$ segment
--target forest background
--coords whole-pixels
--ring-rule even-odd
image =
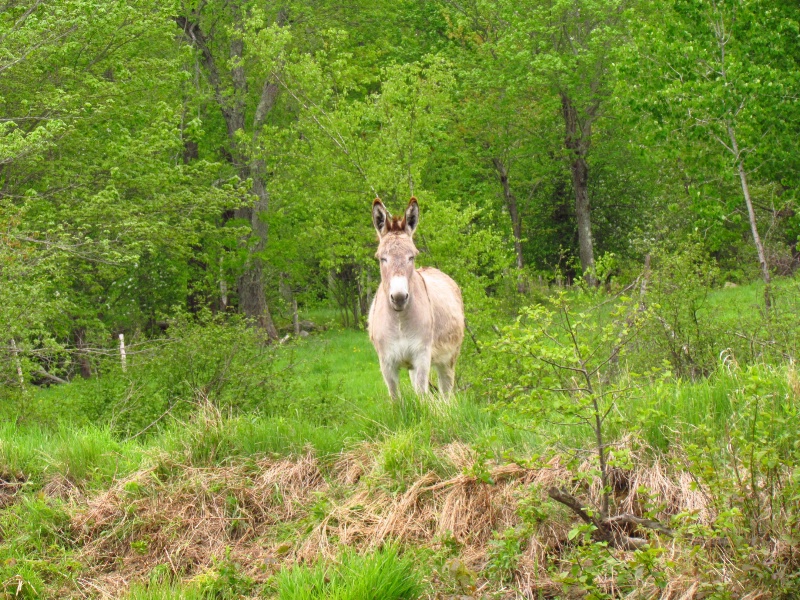
[[[336,346],[343,373],[362,358],[366,317],[379,277],[369,207],[376,196],[398,215],[414,195],[421,205],[418,264],[438,267],[453,277],[463,289],[468,328],[459,382],[467,428],[424,437],[433,457],[444,440],[461,439],[476,453],[463,475],[486,484],[512,448],[530,454],[544,442],[523,441],[502,429],[573,420],[594,434],[571,444],[592,448],[592,497],[602,517],[610,519],[606,431],[630,449],[635,434],[660,451],[722,453],[728,480],[696,480],[719,502],[709,524],[740,501],[733,554],[711,560],[751,566],[770,556],[769,570],[726,585],[728,590],[764,589],[770,576],[787,596],[797,590],[798,475],[791,423],[797,404],[795,362],[800,321],[798,286],[800,150],[800,8],[794,0],[565,0],[282,2],[218,1],[6,0],[0,12],[0,400],[8,424],[0,444],[3,477],[21,497],[47,487],[55,470],[87,497],[141,467],[138,457],[127,470],[79,467],[84,458],[38,460],[70,426],[101,425],[96,456],[134,441],[168,447],[177,422],[207,429],[210,410],[242,436],[240,415],[314,414],[320,424],[338,423],[346,394],[377,420],[387,410],[399,420],[388,428],[440,418],[423,406],[386,408],[381,388],[338,390],[338,401],[308,382],[330,380],[332,368],[304,370],[302,363]],[[476,568],[497,588],[537,589],[517,566],[523,553],[550,552],[523,540],[528,536],[488,528],[479,562],[464,562],[466,577]],[[13,559],[3,589],[60,589],[76,577],[41,573],[42,549],[21,544],[5,548]],[[680,397],[693,384],[727,405],[710,426],[696,411],[677,435],[661,394],[667,387]],[[370,426],[336,442],[294,429],[290,442],[267,442],[270,452],[297,454],[310,442],[322,457],[379,434]],[[618,594],[613,571],[622,565],[592,557],[598,573],[557,580],[589,594]],[[431,465],[411,457],[395,490],[404,490]],[[193,566],[170,567],[177,578],[201,564],[223,577],[228,564],[208,556]],[[34,450],[18,441],[35,429],[54,436]],[[148,550],[133,533],[125,548],[134,558]],[[616,545],[574,528],[569,538]],[[74,520],[68,500],[47,499]],[[456,569],[447,589],[467,589]],[[764,491],[787,500],[775,512]],[[748,417],[729,427],[724,421],[738,410]],[[72,523],[68,555],[79,552]],[[492,422],[480,436],[469,422]],[[583,373],[588,389],[563,373]],[[746,463],[733,439],[752,451]],[[24,573],[14,566],[23,556],[31,563]],[[766,413],[769,434],[757,432]],[[254,590],[249,572],[241,589]],[[530,407],[547,405],[547,418]],[[582,555],[563,564],[586,564]]]
[[[722,268],[719,282],[743,283],[770,273],[789,274],[797,263],[798,67],[797,12],[793,2],[519,2],[314,4],[200,3],[9,2],[3,10],[0,80],[2,105],[2,279],[0,308],[6,346],[13,339],[18,348],[104,346],[123,331],[130,338],[155,335],[175,311],[239,311],[277,337],[274,314],[332,299],[348,326],[361,326],[377,279],[373,235],[364,216],[375,195],[399,213],[411,195],[419,197],[426,223],[420,243],[426,260],[451,273],[467,291],[468,311],[477,312],[512,283],[571,284],[577,279],[626,282],[642,270],[646,255],[695,243]]]

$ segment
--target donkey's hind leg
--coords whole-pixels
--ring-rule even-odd
[[[455,360],[449,361],[443,364],[439,363],[435,365],[438,375],[439,385],[439,389],[442,395],[446,397],[449,396],[454,387],[455,375]]]
[[[424,356],[417,359],[413,365],[409,370],[412,384],[417,395],[425,395],[428,393],[429,385],[430,361],[430,356]]]

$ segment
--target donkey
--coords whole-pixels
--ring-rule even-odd
[[[431,363],[435,366],[439,376],[439,389],[445,397],[453,390],[456,363],[464,336],[464,316],[461,292],[457,284],[448,276],[437,269],[428,267],[415,269],[414,259],[418,252],[412,238],[419,221],[419,206],[416,198],[412,197],[403,217],[392,217],[378,197],[374,200],[372,208],[373,224],[378,233],[379,243],[376,255],[380,262],[381,282],[370,309],[368,323],[369,335],[378,355],[383,376],[392,399],[397,398],[399,368],[408,368],[413,387],[418,395],[428,394]]]

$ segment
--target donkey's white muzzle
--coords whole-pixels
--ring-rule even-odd
[[[401,311],[405,309],[409,298],[408,281],[408,277],[392,277],[390,281],[389,292],[389,298],[392,308],[397,311]]]

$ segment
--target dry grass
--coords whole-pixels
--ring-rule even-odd
[[[161,482],[153,469],[145,470],[118,482],[109,490],[90,500],[74,517],[73,526],[80,534],[83,558],[90,566],[96,584],[113,597],[131,581],[144,579],[157,564],[167,564],[176,577],[191,576],[209,568],[215,560],[228,555],[231,560],[250,566],[246,570],[255,574],[270,556],[266,546],[271,528],[280,523],[293,520],[304,514],[313,494],[327,488],[315,458],[308,455],[296,459],[275,461],[263,460],[255,464],[210,468],[183,467],[179,478]]]
[[[553,485],[566,487],[585,499],[595,499],[599,490],[580,486],[557,458],[535,469],[512,464],[496,465],[491,471],[492,485],[465,474],[442,480],[432,472],[421,476],[401,494],[393,494],[364,475],[374,472],[368,444],[340,456],[335,464],[324,469],[312,454],[290,459],[243,462],[225,467],[203,468],[171,464],[171,477],[162,479],[154,467],[115,483],[109,490],[90,499],[81,499],[72,522],[82,547],[82,561],[89,566],[84,579],[102,595],[116,597],[133,581],[143,581],[157,564],[167,565],[177,578],[188,579],[204,572],[226,555],[257,581],[263,581],[281,565],[334,556],[341,547],[375,548],[390,540],[436,548],[442,539],[456,540],[460,548],[460,560],[477,572],[486,564],[488,543],[494,532],[519,525],[517,500],[532,489],[546,497],[544,490]],[[655,460],[646,468],[618,474],[615,491],[617,504],[625,511],[642,514],[636,490],[643,485],[664,504],[662,519],[681,511],[694,511],[709,518],[711,509],[702,493],[692,489],[690,478]],[[516,587],[525,595],[560,593],[560,587],[548,576],[547,567],[563,550],[573,518],[564,511],[542,522],[526,545],[515,578]],[[672,600],[697,598],[700,590],[692,578],[676,572],[665,590],[652,589],[652,597]],[[439,450],[451,464],[466,471],[476,458],[469,447],[455,442]],[[667,540],[666,552],[677,561],[686,550]],[[275,533],[294,522],[294,533],[288,544]],[[327,499],[323,515],[312,513],[310,509],[323,496]]]

